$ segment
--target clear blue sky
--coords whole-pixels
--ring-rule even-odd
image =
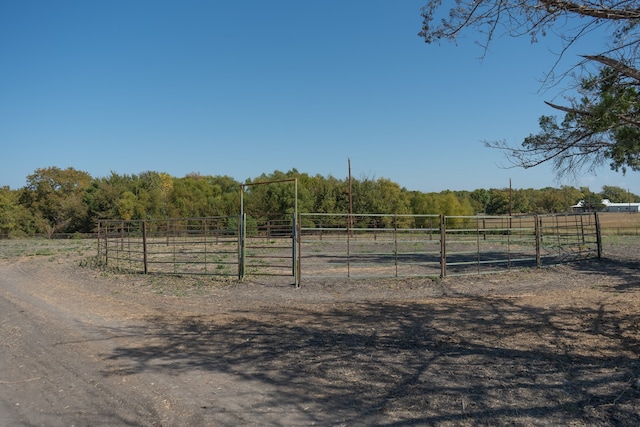
[[[542,114],[554,114],[542,101],[553,99],[554,93],[538,93],[541,77],[555,61],[547,41],[531,46],[528,39],[499,39],[485,58],[471,36],[457,44],[427,45],[417,35],[421,27],[420,8],[426,1],[346,0],[252,0],[219,2],[212,0],[81,0],[73,1],[5,0],[0,3],[0,139],[1,146],[0,185],[22,188],[28,175],[41,166],[74,167],[97,177],[155,171],[180,177],[194,171],[206,175],[227,175],[241,181],[281,169],[346,178],[349,157],[355,178],[388,178],[409,190],[434,191],[508,187],[510,178],[514,188],[538,188],[563,185],[586,186],[597,192],[604,185],[617,185],[640,195],[639,173],[617,174],[604,169],[579,181],[556,181],[549,166],[529,170],[500,168],[504,161],[502,153],[484,147],[482,140],[505,140],[515,145],[538,130],[537,121]]]

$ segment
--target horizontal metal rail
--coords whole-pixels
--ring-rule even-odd
[[[151,273],[239,276],[242,264],[242,274],[257,275],[291,276],[297,265],[301,278],[319,278],[444,277],[458,275],[494,273],[515,269],[528,268],[601,256],[601,240],[597,214],[581,214],[498,216],[388,215],[316,214],[300,214],[296,226],[284,216],[247,218],[244,230],[240,229],[241,219],[237,217],[186,218],[152,221],[100,221],[98,236],[98,251],[105,264],[124,271]]]

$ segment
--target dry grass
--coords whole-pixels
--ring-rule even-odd
[[[640,234],[640,213],[610,212],[604,212],[599,214],[600,225],[603,234],[632,234],[636,235]]]

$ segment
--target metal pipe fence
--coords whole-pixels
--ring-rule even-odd
[[[453,275],[489,273],[519,268],[540,266],[539,247],[536,243],[538,237],[537,218],[533,216],[520,216],[512,217],[494,216],[472,217],[452,216],[443,218],[444,224],[442,228],[443,238],[446,242],[444,246],[443,267],[446,271],[441,276]]]
[[[596,227],[597,217],[593,214],[498,216],[389,215],[368,215],[300,214],[301,277],[443,277],[457,275],[494,273],[518,268],[537,267],[600,255],[601,246]]]
[[[160,220],[132,221],[100,221],[98,229],[98,255],[106,265],[118,270],[143,273],[186,274],[199,274],[229,276],[238,276],[238,228],[237,217],[209,217]]]
[[[200,274],[244,277],[248,275],[294,276],[297,285],[301,278],[321,278],[444,277],[458,275],[494,273],[523,268],[537,267],[601,256],[601,242],[598,214],[591,213],[548,215],[494,216],[399,215],[363,215],[304,213],[286,220],[286,215],[256,218],[239,216],[137,221],[100,221],[98,236],[98,254],[106,265],[123,271],[168,274]]]
[[[438,276],[440,272],[440,238],[439,215],[370,215],[328,214],[300,214],[300,268],[302,277],[399,277]]]

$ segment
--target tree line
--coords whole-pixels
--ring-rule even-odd
[[[215,176],[192,173],[182,177],[174,177],[166,173],[149,171],[131,175],[112,173],[108,177],[92,178],[89,173],[71,168],[46,167],[38,169],[26,178],[26,186],[16,190],[0,186],[0,237],[16,237],[42,234],[50,236],[56,233],[89,233],[95,231],[100,219],[140,220],[145,219],[187,218],[238,215],[240,208],[240,185],[272,181],[282,181],[267,185],[246,185],[242,197],[245,211],[256,213],[292,213],[294,208],[294,188],[288,180],[297,179],[299,212],[352,214],[441,214],[455,216],[466,216],[481,213],[492,215],[527,213],[554,213],[567,212],[580,200],[586,200],[588,206],[598,206],[603,197],[615,202],[639,202],[640,197],[619,187],[605,185],[600,193],[591,192],[588,188],[575,188],[567,185],[560,188],[526,189],[494,188],[469,191],[445,191],[434,193],[411,191],[386,178],[339,179],[332,176],[309,175],[293,169],[287,172],[277,171],[248,180],[242,183],[228,176]]]

